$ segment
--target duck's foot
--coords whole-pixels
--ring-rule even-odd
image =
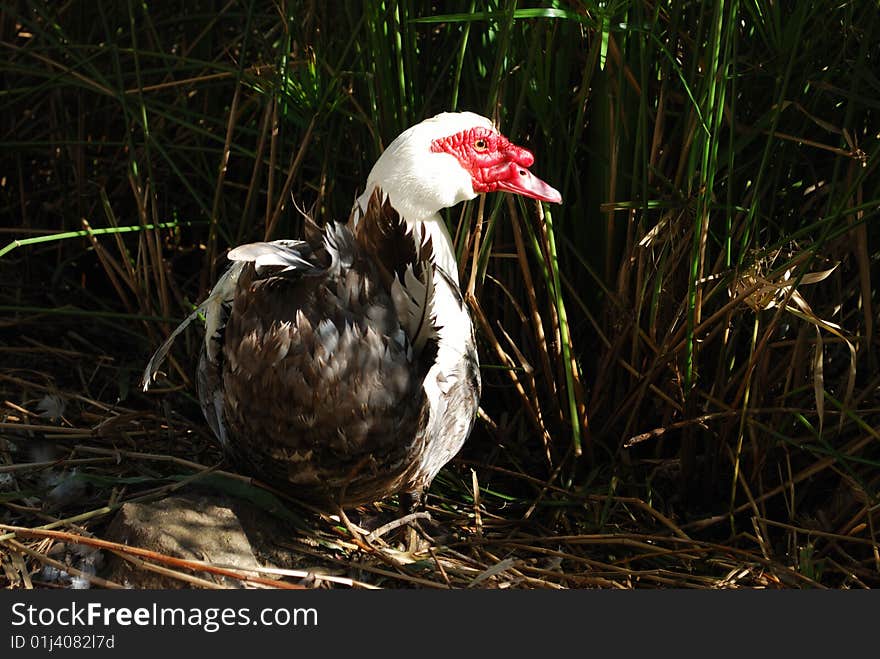
[[[432,545],[432,540],[419,523],[418,519],[431,519],[428,511],[416,512],[423,508],[425,493],[424,489],[414,492],[402,493],[399,498],[402,511],[406,512],[401,519],[413,518],[407,524],[406,534],[403,539],[405,543],[406,551],[411,555],[424,552]]]
[[[404,540],[409,553],[415,553],[422,548],[420,542],[420,532],[424,533],[417,523],[419,519],[431,520],[430,514],[426,511],[419,512],[412,512],[391,521],[377,528],[364,537],[367,542],[371,542],[383,536],[404,526],[407,527]]]
[[[404,494],[400,495],[400,511],[402,515],[378,526],[372,530],[368,530],[373,524],[365,523],[363,518],[358,519],[358,523],[351,521],[342,508],[337,508],[337,514],[357,545],[366,550],[378,550],[394,545],[403,545],[403,550],[410,554],[422,553],[432,544],[432,540],[419,521],[432,519],[427,511],[421,510],[422,494]]]
[[[427,552],[433,544],[433,541],[416,521],[408,524],[405,539],[407,553],[413,556]],[[430,516],[425,512],[426,518],[430,520]]]

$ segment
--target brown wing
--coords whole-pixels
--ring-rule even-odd
[[[430,281],[430,245],[416,244],[393,209],[375,194],[358,225],[328,225],[318,239],[290,248],[272,243],[237,251],[239,257],[253,258],[243,264],[222,336],[222,355],[216,364],[203,354],[199,380],[205,385],[199,394],[207,414],[216,413],[221,435],[232,453],[248,463],[259,478],[298,490],[299,495],[351,503],[374,500],[401,489],[411,489],[419,477],[420,456],[424,448],[425,402],[422,380],[433,359],[431,350],[416,352],[392,297],[393,284],[409,277],[423,284]]]

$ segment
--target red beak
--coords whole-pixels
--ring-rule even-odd
[[[561,194],[547,183],[532,174],[528,169],[534,162],[534,155],[526,149],[507,141],[506,147],[502,149],[507,161],[492,168],[485,179],[487,183],[494,182],[499,190],[503,190],[535,199],[552,203],[562,203]]]
[[[503,190],[542,201],[553,203],[562,203],[561,193],[539,178],[533,175],[529,170],[514,163],[510,163],[504,167],[507,171],[497,178],[496,182],[499,190]]]

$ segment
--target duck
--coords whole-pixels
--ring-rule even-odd
[[[561,193],[530,172],[534,154],[508,140],[488,118],[471,112],[444,112],[413,125],[394,139],[375,162],[346,222],[328,221],[322,228],[307,217],[303,238],[243,244],[228,251],[229,266],[200,305],[173,331],[147,364],[141,381],[145,392],[154,381],[175,337],[200,316],[206,325],[196,373],[197,393],[206,422],[229,455],[257,478],[297,498],[341,509],[376,502],[397,494],[411,507],[419,503],[440,469],[458,453],[473,429],[481,395],[480,365],[473,323],[462,291],[453,243],[439,211],[486,193],[506,192],[550,203],[562,203]]]

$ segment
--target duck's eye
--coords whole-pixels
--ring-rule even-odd
[[[482,139],[477,139],[474,143],[474,147],[476,151],[482,152],[487,150],[488,146],[486,140]]]

